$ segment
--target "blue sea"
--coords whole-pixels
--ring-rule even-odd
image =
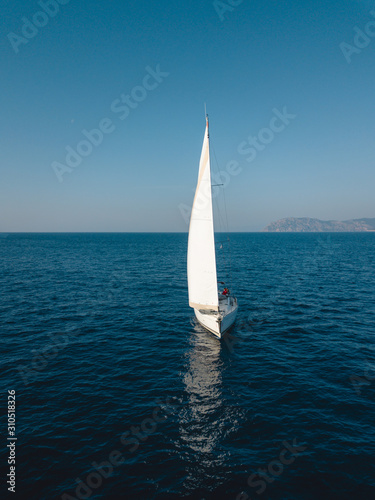
[[[0,242],[1,395],[2,399],[1,498],[41,499],[234,500],[374,500],[375,488],[375,233],[296,234],[231,233],[231,291],[238,297],[239,311],[235,326],[221,342],[197,324],[188,303],[186,266],[187,234],[84,234],[1,234]],[[11,437],[7,419],[8,391],[15,391],[15,432]],[[16,494],[8,490],[10,444],[14,443],[11,457],[15,460]]]

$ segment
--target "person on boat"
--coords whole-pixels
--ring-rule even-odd
[[[226,287],[225,287],[222,293],[222,295],[227,296],[229,295],[229,289]]]

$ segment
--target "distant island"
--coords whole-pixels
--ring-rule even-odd
[[[375,218],[368,218],[340,221],[331,220],[327,221],[323,221],[318,219],[305,217],[303,218],[291,218],[285,218],[271,223],[264,228],[262,232],[362,232],[375,231]]]

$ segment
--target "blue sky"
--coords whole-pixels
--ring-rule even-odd
[[[44,11],[39,1],[3,0],[0,5],[1,25],[0,231],[187,231],[187,224],[181,210],[192,204],[205,125],[203,105],[206,101],[210,119],[211,145],[217,159],[213,168],[225,172],[229,163],[235,164],[237,175],[227,174],[225,194],[231,231],[258,231],[271,221],[288,216],[339,219],[375,217],[374,121],[375,41],[375,1],[291,1],[236,0],[210,1],[130,1],[44,0]],[[67,147],[76,151],[79,144],[83,155],[74,167],[66,162]],[[91,135],[93,145],[84,134],[101,127],[106,131]],[[294,116],[289,119],[275,121],[278,113]],[[255,137],[258,146],[248,144]],[[270,132],[271,122],[278,131]]]

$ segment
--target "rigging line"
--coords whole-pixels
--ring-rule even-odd
[[[221,249],[220,253],[216,256],[220,259],[224,261],[223,262],[224,266],[223,266],[226,277],[228,274],[228,267],[227,262],[225,256],[225,250],[224,246],[226,242],[225,241],[225,240],[221,238],[215,241],[220,244],[219,245],[219,249]],[[215,204],[217,208],[216,211],[220,217],[219,219],[219,223],[221,231],[223,230],[223,220],[221,216],[221,213],[220,208],[218,205],[217,200],[215,200]]]
[[[225,231],[225,226],[221,208],[220,209],[219,201],[215,195],[215,203],[216,211],[220,228],[221,231]],[[212,146],[211,147],[212,152],[213,150],[215,162],[213,162],[214,164],[217,176],[218,176],[219,172],[218,171],[218,166],[215,152]],[[212,186],[218,186],[221,184],[216,184]]]
[[[225,227],[224,220],[222,215],[222,211],[220,207],[219,202],[216,196],[215,195],[214,199],[217,217],[218,221],[218,225],[220,229],[220,231],[225,231]],[[215,160],[214,164],[217,176],[218,176],[218,166],[215,152],[212,146],[211,147],[212,141],[211,139],[210,144],[210,148],[214,154],[214,158]],[[217,184],[213,186],[218,186]]]
[[[232,279],[231,258],[231,250],[229,232],[229,227],[227,209],[225,193],[225,188],[224,186],[223,191],[224,209],[226,226],[227,238],[229,245],[228,243],[229,263],[229,282],[231,288],[232,286]],[[215,161],[218,168],[218,163],[215,150],[213,150]],[[226,269],[228,268],[225,265]]]
[[[220,232],[224,232],[225,230],[225,226],[221,208],[218,200],[215,196],[214,200],[215,204],[215,211],[217,222],[218,222],[217,227]],[[222,260],[223,260],[224,268],[224,272],[226,277],[226,281],[227,281],[228,273],[228,267],[225,256],[225,250],[221,241],[220,240],[221,245],[221,249],[220,247],[218,248],[223,250],[219,253],[217,251],[217,257]],[[213,162],[214,164],[215,170],[218,170],[217,159],[216,160],[216,155],[211,145],[210,149],[213,150],[214,154],[214,158],[216,162],[217,163]]]
[[[232,288],[232,276],[231,259],[231,250],[230,239],[228,235],[229,257],[229,278],[230,288]]]
[[[221,225],[221,229],[222,231],[226,231],[227,229],[224,218],[222,214],[222,210],[219,204],[219,200],[215,197],[215,206],[217,207],[218,211],[219,220]],[[214,166],[216,171],[215,173],[217,176],[218,181],[217,182],[216,186],[219,186],[220,184],[225,185],[222,183],[220,183],[219,168],[215,150],[212,144],[212,140],[211,138],[210,144],[214,159]]]
[[[223,217],[222,215],[222,211],[220,206],[219,201],[217,198],[217,196],[213,196],[214,200],[218,222],[218,228],[220,231],[221,232],[225,230]]]
[[[229,277],[229,285],[232,289],[232,275],[231,243],[229,235],[229,226],[227,208],[225,193],[225,187],[223,187],[223,197],[224,203],[225,223],[223,219],[221,212],[218,201],[215,199],[215,205],[217,209],[219,217],[219,221],[227,235],[228,246],[229,266],[229,274],[228,271],[228,267],[225,256],[225,250],[223,245],[221,245],[223,250],[222,254],[224,262],[224,267],[226,276]],[[212,142],[211,138],[210,145],[210,149],[212,150],[214,158],[214,163],[217,171],[218,179],[219,177],[219,165],[217,160],[216,153],[215,149],[211,146]]]
[[[218,245],[218,250],[217,254],[218,262],[222,261],[222,265],[220,265],[220,269],[222,269],[223,273],[225,276],[225,282],[229,284],[230,278],[230,276],[229,271],[230,267],[228,264],[228,250],[226,244],[227,246],[227,238],[224,238],[225,234],[224,232],[222,233],[218,233],[222,235],[217,241]]]
[[[225,188],[223,188],[224,209],[225,217],[225,228],[226,232],[229,232],[229,228],[228,221],[226,204],[225,193]],[[215,151],[213,148],[214,159],[215,157],[215,162],[217,166],[217,170],[219,167]],[[222,185],[224,185],[223,183]],[[219,172],[218,173],[219,175]]]
[[[217,201],[216,199],[214,200],[212,196],[211,201],[215,201],[215,204],[216,209],[215,213],[217,214],[219,218],[218,223],[220,227],[221,223],[220,217],[221,219],[220,209],[217,203]],[[213,150],[212,149],[212,145],[211,147],[212,140],[209,135],[209,131],[208,130],[209,146],[209,151]],[[205,111],[206,123],[208,127],[208,116],[207,114],[206,103],[204,103],[205,109]],[[212,185],[212,178],[211,180],[211,197],[212,195],[212,187],[214,187],[216,185]],[[211,175],[212,173],[212,164],[211,166]]]

